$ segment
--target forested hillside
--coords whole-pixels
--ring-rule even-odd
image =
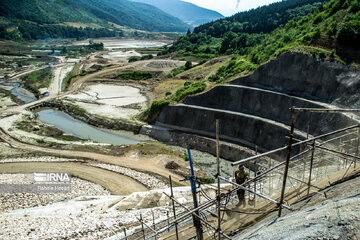
[[[359,0],[332,0],[317,8],[312,8],[311,13],[307,15],[290,19],[287,24],[279,27],[270,33],[253,33],[227,31],[222,38],[215,38],[203,32],[188,34],[175,43],[172,47],[164,49],[163,53],[177,51],[177,55],[209,56],[208,52],[212,52],[213,55],[222,54],[236,54],[226,66],[219,68],[217,72],[208,78],[209,81],[222,82],[238,74],[247,73],[255,69],[258,65],[263,63],[285,51],[294,51],[312,54],[324,59],[341,61],[347,64],[354,63],[360,63],[360,7]],[[208,27],[201,26],[198,30],[206,31],[212,27],[212,24],[207,24]],[[299,7],[292,11],[297,11],[305,8]],[[213,45],[216,40],[218,45]],[[256,12],[262,9],[252,10]],[[255,22],[249,22],[250,25]]]
[[[154,6],[172,15],[193,26],[198,26],[198,25],[213,21],[225,17],[219,13],[215,11],[203,8],[195,5],[191,3],[178,0],[133,0],[131,1],[147,3]]]
[[[164,51],[164,53],[177,51],[210,53],[217,54],[246,53],[246,49],[254,46],[260,42],[267,34],[291,20],[311,13],[327,0],[287,0],[244,12],[239,13],[233,16],[203,25],[195,28],[193,33],[182,38],[178,41],[170,48]]]
[[[132,2],[125,0],[15,0],[2,0],[0,3],[0,37],[7,39],[38,39],[50,37],[67,37],[86,36],[90,37],[105,36],[120,36],[122,32],[115,28],[114,25],[119,25],[141,30],[165,32],[184,32],[190,27],[180,20],[154,7],[147,4]],[[81,23],[93,26],[86,29],[77,27],[67,26],[70,24]]]

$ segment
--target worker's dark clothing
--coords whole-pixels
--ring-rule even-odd
[[[247,181],[249,179],[249,175],[244,169],[242,170],[238,169],[240,170],[235,171],[235,177],[236,183],[240,185]],[[241,203],[245,204],[245,190],[241,189],[240,189],[236,191],[239,199],[239,203]]]

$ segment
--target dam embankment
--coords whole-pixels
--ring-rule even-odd
[[[353,67],[346,66],[340,63],[327,61],[308,55],[296,53],[284,53],[276,59],[261,66],[251,75],[239,78],[226,85],[216,87],[206,93],[187,98],[183,104],[165,106],[156,122],[157,126],[166,127],[174,131],[212,138],[215,136],[215,122],[218,118],[220,122],[220,138],[225,141],[249,147],[255,149],[256,145],[261,152],[284,146],[288,141],[290,119],[291,115],[288,109],[292,107],[317,108],[334,108],[338,107],[355,108],[360,108],[360,71]],[[296,124],[296,137],[302,139],[306,137],[306,132],[314,136],[359,123],[351,116],[339,113],[298,113]]]

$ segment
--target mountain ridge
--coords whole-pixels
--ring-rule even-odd
[[[153,32],[185,32],[190,26],[186,24],[179,19],[172,16],[151,5],[124,0],[27,0],[19,0],[15,1],[9,0],[2,0],[0,3],[0,15],[2,18],[0,25],[0,37],[7,33],[3,30],[14,29],[18,29],[31,28],[40,33],[44,31],[47,33],[38,38],[43,38],[49,35],[54,35],[53,32],[65,31],[63,32],[79,31],[79,29],[61,27],[57,26],[66,22],[72,22],[93,24],[97,24],[100,28],[104,28],[108,30],[107,34],[102,34],[105,36],[111,35],[120,30],[108,23],[110,22],[119,25],[135,29]],[[13,34],[24,35],[25,33],[21,31]],[[67,33],[64,35],[72,35]]]
[[[200,7],[196,5],[191,3],[178,0],[130,0],[136,2],[140,2],[152,5],[172,15],[193,26],[197,26],[202,24],[216,20],[225,17],[216,11]]]

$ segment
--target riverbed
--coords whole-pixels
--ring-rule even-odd
[[[18,82],[6,82],[0,81],[0,87],[11,92],[14,95],[23,101],[28,103],[36,100],[36,97],[32,93],[25,89],[20,86],[22,85]]]

